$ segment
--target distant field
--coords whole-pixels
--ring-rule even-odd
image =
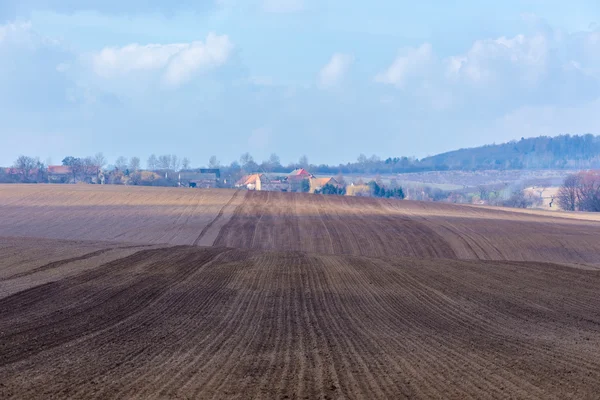
[[[231,216],[236,205],[243,200],[243,196],[233,190],[202,190],[101,185],[0,185],[0,235],[39,237],[59,239],[116,241],[149,244],[158,243],[211,245],[218,231]]]
[[[565,177],[569,174],[578,171],[568,170],[485,170],[483,171],[435,171],[415,173],[398,174],[395,178],[399,181],[408,183],[425,184],[435,187],[439,185],[448,185],[455,186],[455,189],[466,187],[471,187],[508,184],[508,186],[523,185],[535,185],[558,186],[563,182]]]
[[[505,398],[536,399],[596,398],[600,390],[600,215],[457,205],[335,196],[218,190],[86,186],[0,185],[0,398],[209,399],[252,398],[300,399]]]
[[[230,190],[207,190],[74,185],[58,186],[42,185],[18,186],[0,185],[0,236],[41,237],[55,239],[116,241],[125,243],[187,245],[214,245],[232,247],[382,257],[409,257],[564,262],[600,264],[600,242],[597,238],[599,225],[597,215],[586,214],[518,212],[507,209],[475,207],[449,204],[270,192],[237,192]]]

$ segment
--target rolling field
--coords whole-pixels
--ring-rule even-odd
[[[506,210],[441,204],[288,194],[203,190],[41,185],[35,186],[0,186],[0,398],[214,398],[311,398],[459,398],[597,398],[600,386],[600,223],[595,216]]]
[[[0,186],[0,237],[35,237],[52,239],[106,241],[146,244],[193,245],[260,249],[378,257],[446,258],[600,264],[599,215],[554,213],[529,210],[523,211],[437,203],[429,203],[335,196],[315,196],[291,193],[259,192],[238,192],[231,190],[202,190],[79,185],[56,185]]]
[[[175,190],[171,188],[155,188],[79,185],[0,185],[0,236],[26,236],[58,239],[115,241],[146,244],[158,243],[163,244],[210,245],[225,221],[231,217],[234,208],[244,197],[232,190]]]

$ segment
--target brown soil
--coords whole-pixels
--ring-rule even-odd
[[[80,185],[0,185],[0,236],[29,237],[74,240],[112,241],[124,243],[217,246],[382,257],[452,258],[467,259],[533,261],[596,265],[600,266],[600,223],[593,214],[576,214],[498,209],[459,205],[269,192],[238,192],[231,190],[209,190]]]
[[[167,243],[177,245],[191,245],[201,241],[200,233],[209,225],[221,226],[233,214],[222,209],[236,192],[232,190],[205,190],[88,185],[0,185],[0,235],[35,237],[76,240],[100,240],[139,243],[144,244]],[[218,215],[221,221],[215,222]],[[244,196],[235,196],[242,200]]]
[[[504,209],[494,209],[446,204],[344,197],[265,192],[248,192],[244,201],[217,238],[215,245],[234,247],[315,252],[319,253],[360,255],[376,257],[394,257],[445,258],[558,262],[563,263],[600,264],[600,222],[556,217],[551,213],[525,213]]]
[[[0,398],[180,398],[311,398],[532,398],[597,398],[600,388],[600,233],[599,222],[553,215],[441,204],[266,193],[61,186],[0,186]]]

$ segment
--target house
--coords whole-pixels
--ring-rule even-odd
[[[268,178],[267,182],[262,181],[262,191],[272,191],[287,192],[291,189],[288,180],[284,177],[274,177],[272,178]]]
[[[220,169],[199,169],[197,170],[187,171],[183,171],[179,172],[179,181],[181,186],[187,186],[195,188],[214,188],[218,187],[219,182],[220,178]]]
[[[235,187],[240,188],[245,188],[249,190],[254,190],[259,191],[263,190],[263,184],[268,184],[269,180],[265,174],[252,174],[244,177],[239,180],[235,185]]]
[[[324,187],[327,185],[331,185],[339,188],[341,186],[340,185],[336,179],[332,177],[323,177],[321,178],[310,178],[309,180],[310,188],[309,193],[315,193],[320,191]]]
[[[304,169],[300,168],[293,171],[288,175],[288,180],[290,187],[291,192],[301,192],[305,190],[305,185],[307,186],[311,185],[307,181],[315,177]]]
[[[218,185],[218,181],[217,177],[213,174],[203,174],[203,176],[198,179],[189,180],[187,183],[188,186],[194,188],[216,188]]]
[[[67,183],[71,181],[73,177],[72,171],[71,167],[67,166],[59,165],[61,166],[48,166],[48,183]]]
[[[299,168],[291,172],[288,176],[289,178],[294,179],[307,179],[313,177],[315,177],[303,168]]]

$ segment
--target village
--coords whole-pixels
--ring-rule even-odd
[[[339,192],[345,189],[344,181],[340,182],[333,177],[316,177],[303,168],[299,168],[288,174],[274,173],[256,173],[244,176],[234,184],[235,188],[244,188],[248,190],[263,191],[297,192],[320,193],[324,191],[332,191]]]
[[[251,191],[285,192],[401,199],[529,208],[557,209],[554,200],[557,196],[559,187],[568,171],[480,171],[475,177],[486,177],[477,181],[470,173],[462,171],[435,171],[416,174],[342,174],[340,170],[335,176],[324,173],[312,173],[314,166],[303,167],[299,165],[270,169],[254,163],[244,165],[220,166],[216,168],[184,168],[172,163],[142,169],[137,162],[118,162],[105,168],[102,163],[90,158],[81,159],[68,157],[63,160],[63,165],[47,165],[32,159],[30,163],[17,161],[13,167],[0,169],[0,183],[85,184],[102,185],[150,186],[196,189],[237,189]]]
[[[335,177],[331,176],[314,175],[304,168],[297,168],[290,172],[260,172],[246,173],[242,170],[235,172],[225,169],[225,175],[221,168],[173,169],[164,169],[148,170],[124,168],[104,169],[91,163],[80,165],[40,165],[30,168],[0,168],[0,182],[9,183],[85,184],[99,184],[143,186],[159,186],[202,189],[225,188],[233,188],[252,191],[291,192],[318,194],[372,197],[404,198],[404,191],[396,185],[385,185],[379,180],[370,180],[366,183],[361,179],[347,182],[341,174]]]

